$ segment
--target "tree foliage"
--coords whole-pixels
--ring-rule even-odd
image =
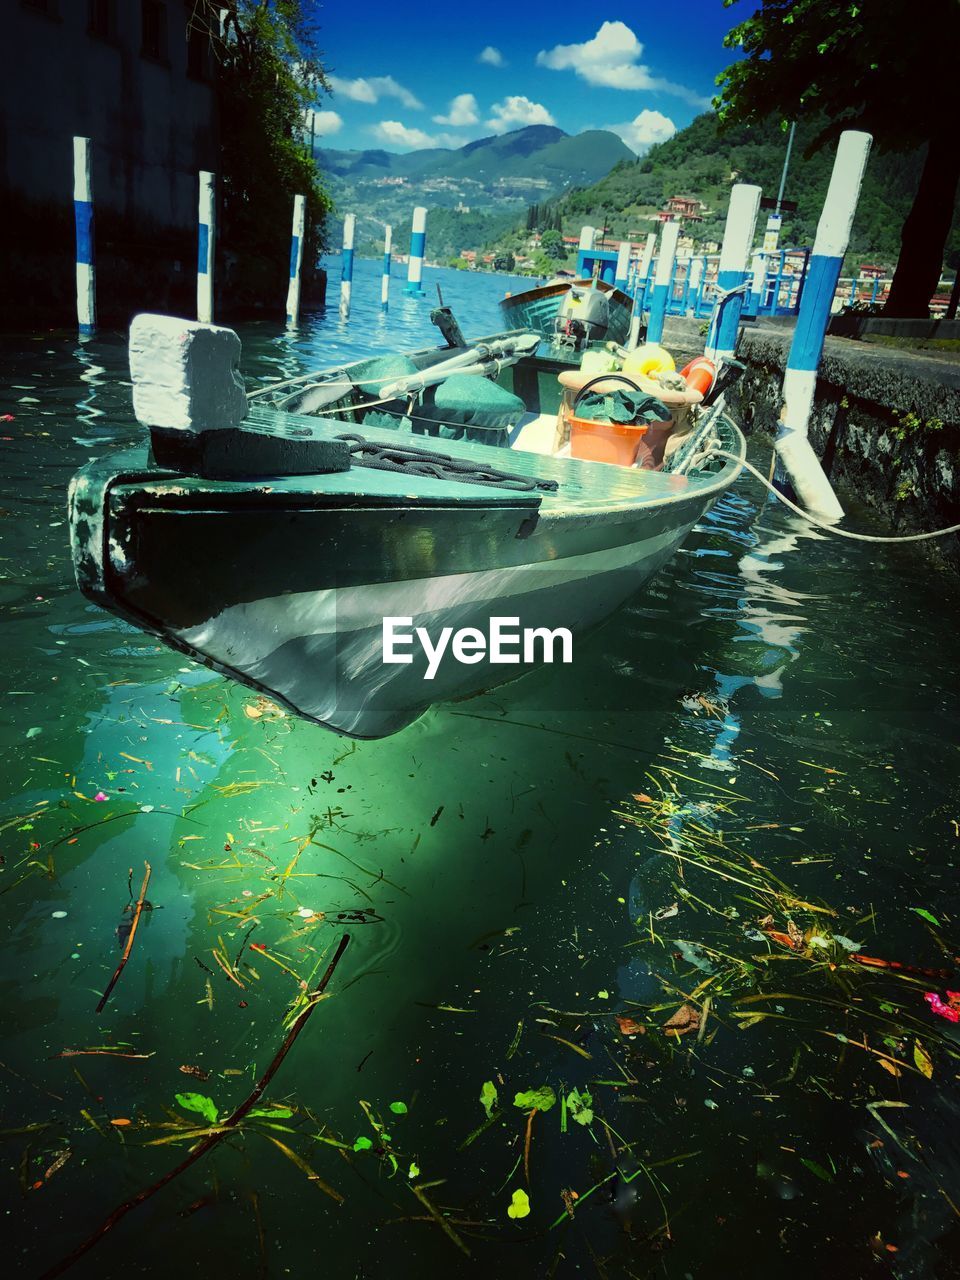
[[[718,77],[719,95],[714,101],[722,125],[751,124],[776,114],[785,119],[818,119],[818,128],[807,149],[815,150],[847,128],[870,131],[879,150],[906,151],[926,147],[926,164],[917,184],[915,204],[905,223],[901,254],[889,308],[901,315],[923,309],[937,283],[960,175],[960,150],[952,136],[955,105],[956,50],[960,44],[960,4],[953,0],[780,0],[761,0],[760,8],[730,31],[724,43],[743,54]],[[723,0],[728,8],[738,0]]]
[[[304,133],[305,114],[328,88],[314,29],[302,0],[232,0],[214,5],[209,0],[194,0],[191,22],[205,25],[217,60],[216,84],[220,122],[220,210],[219,251],[227,288],[233,300],[257,304],[274,297],[281,301],[289,260],[293,198],[297,193],[306,196],[306,227],[302,267],[307,287],[324,245],[325,220],[332,203],[323,188]]]

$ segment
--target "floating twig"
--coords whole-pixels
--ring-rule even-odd
[[[152,872],[150,864],[145,861],[145,873],[140,892],[135,908],[130,930],[121,958],[96,1008],[97,1013],[102,1012],[124,968],[131,953],[140,918],[144,905],[146,892]]]

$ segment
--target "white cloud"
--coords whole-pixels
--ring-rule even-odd
[[[433,117],[435,123],[459,127],[469,126],[478,123],[478,105],[475,96],[471,93],[463,93],[456,96],[451,100],[447,115],[438,114]]]
[[[496,133],[502,133],[514,128],[532,125],[553,125],[555,121],[549,111],[542,104],[534,102],[522,95],[507,96],[503,101],[492,106],[492,117],[487,122],[487,126]]]
[[[306,125],[308,131],[312,128],[313,136],[318,137],[327,136],[337,133],[342,128],[343,122],[342,117],[335,111],[329,110],[307,112]]]
[[[416,127],[409,127],[398,121],[384,120],[371,127],[371,131],[378,141],[387,146],[411,149],[418,149],[442,147],[456,148],[464,145],[464,139],[455,135],[446,133],[430,134]]]
[[[604,126],[609,130],[618,134],[629,147],[639,155],[643,155],[652,145],[666,141],[676,133],[677,127],[670,118],[657,111],[644,109],[631,122]]]
[[[487,45],[480,53],[477,60],[481,63],[495,67],[502,67],[506,65],[503,55],[499,49],[493,46]]]
[[[422,109],[423,105],[416,96],[391,76],[365,77],[347,79],[332,74],[327,77],[331,90],[350,100],[370,104],[377,103],[381,98],[388,97],[396,98],[407,109]]]
[[[571,70],[592,85],[623,90],[663,92],[680,98],[694,106],[705,107],[711,105],[709,99],[683,86],[653,75],[649,67],[639,62],[643,52],[643,46],[634,33],[625,23],[618,21],[604,21],[593,39],[578,44],[558,45],[552,49],[539,51],[536,61],[538,65],[558,71]]]

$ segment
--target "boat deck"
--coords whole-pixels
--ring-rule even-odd
[[[430,452],[453,455],[459,460],[539,479],[559,481],[556,493],[522,493],[515,490],[412,475],[366,467],[352,467],[348,472],[269,479],[269,490],[274,493],[302,491],[307,487],[332,494],[463,502],[485,505],[540,497],[542,513],[617,510],[656,505],[687,498],[693,488],[707,490],[727,482],[723,472],[680,476],[513,449],[503,450],[465,441],[451,441],[420,435],[402,435],[386,428],[366,427],[330,418],[297,415],[257,406],[252,407],[246,424],[251,428],[271,432],[284,429],[307,430],[316,438],[333,438],[352,431],[376,443],[400,447],[406,445]],[[209,482],[179,478],[178,484],[202,486]],[[263,481],[257,481],[258,488],[263,491]]]

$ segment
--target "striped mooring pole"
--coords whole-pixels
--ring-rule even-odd
[[[766,256],[761,250],[753,253],[751,265],[751,285],[747,313],[752,317],[758,316],[763,302],[763,297],[766,278]]]
[[[718,267],[717,284],[721,294],[744,285],[747,280],[747,265],[753,241],[761,194],[761,187],[747,184],[737,184],[732,187]],[[717,320],[708,338],[705,353],[713,361],[731,360],[735,352],[744,300],[743,292],[733,295],[721,304]]]
[[[423,296],[422,281],[423,262],[426,242],[426,207],[414,207],[412,223],[407,282],[404,291],[405,295],[417,297]]]
[[[647,284],[656,243],[656,233],[650,232],[647,236],[641,255],[637,272],[637,281],[635,297],[636,301],[635,311],[641,313],[644,307]]]
[[[632,244],[628,241],[624,241],[619,245],[614,281],[615,287],[623,291],[627,291]]]
[[[301,194],[294,196],[294,201],[288,287],[286,303],[286,320],[289,325],[296,325],[299,318],[303,248],[305,225],[305,197]]]
[[[647,338],[648,343],[660,343],[662,340],[676,256],[677,244],[681,228],[680,222],[665,222],[661,231],[659,255],[657,259],[653,287],[651,292]]]
[[[381,309],[385,312],[389,307],[389,298],[391,271],[392,228],[388,223],[384,229],[384,248],[383,271],[381,285]]]
[[[700,296],[702,292],[705,260],[702,256],[697,256],[691,260],[690,269],[688,302],[695,317],[699,314],[699,308]]]
[[[216,221],[215,200],[216,178],[212,172],[200,170],[199,177],[198,243],[197,304],[197,319],[203,323],[213,323],[214,254]]]
[[[94,217],[91,165],[91,140],[85,137],[74,137],[74,205],[76,240],[76,295],[78,327],[81,335],[93,333],[96,323]]]
[[[344,216],[342,244],[341,267],[341,285],[339,311],[340,319],[345,320],[349,317],[351,304],[354,252],[355,215],[351,213]]]
[[[847,247],[872,141],[871,135],[860,131],[844,131],[840,137],[832,173],[801,295],[800,305],[783,381],[784,405],[776,443],[777,452],[798,496],[808,509],[828,520],[839,520],[844,512],[806,435],[815,394],[817,371],[821,359],[833,301]]]

